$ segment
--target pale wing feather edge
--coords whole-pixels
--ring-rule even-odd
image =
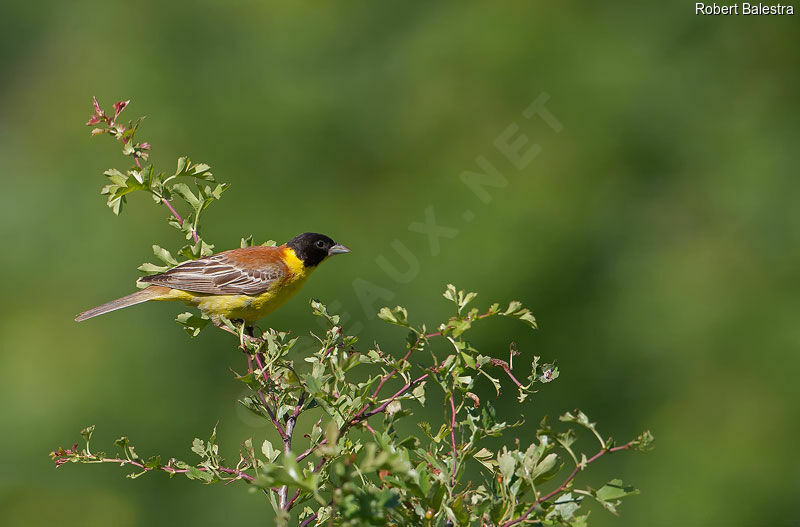
[[[140,280],[146,282],[192,292],[211,294],[234,294],[255,295],[265,292],[277,281],[285,277],[286,271],[284,266],[276,262],[269,263],[258,269],[245,269],[237,265],[223,254],[218,254],[206,258],[190,261],[179,265],[161,274],[144,277]]]

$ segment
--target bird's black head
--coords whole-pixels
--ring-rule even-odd
[[[286,242],[286,246],[292,249],[300,260],[302,260],[306,267],[313,267],[319,264],[327,257],[332,255],[350,252],[348,248],[342,245],[338,244],[329,237],[325,235],[316,233],[303,233]]]

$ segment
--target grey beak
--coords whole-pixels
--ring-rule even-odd
[[[343,245],[339,244],[334,244],[328,251],[328,255],[342,254],[351,252],[349,248]]]

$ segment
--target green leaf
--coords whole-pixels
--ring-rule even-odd
[[[574,414],[570,412],[567,412],[558,418],[563,422],[572,422],[582,426],[588,429],[593,433],[600,443],[602,448],[606,448],[606,442],[600,435],[596,429],[596,423],[591,422],[586,414],[581,411],[576,409]]]
[[[407,310],[401,306],[396,306],[395,308],[391,309],[387,307],[382,307],[378,313],[378,317],[382,320],[397,325],[404,327],[409,327]]]
[[[191,337],[195,337],[207,326],[210,321],[210,319],[204,316],[199,316],[189,312],[180,313],[176,318],[176,322],[183,326],[185,330]]]
[[[424,406],[425,402],[425,382],[423,382],[418,385],[412,390],[412,394],[417,400],[420,404]]]
[[[599,489],[591,492],[594,498],[605,508],[614,514],[618,514],[616,508],[619,506],[621,498],[631,495],[640,493],[637,489],[632,486],[627,486],[623,484],[622,480],[618,479],[614,479]]]
[[[171,187],[171,191],[184,199],[196,212],[202,209],[203,201],[200,197],[195,195],[185,183],[176,183]]]
[[[155,469],[159,469],[162,465],[161,456],[155,455],[150,457],[146,460],[144,464],[146,468]]]
[[[498,462],[494,460],[494,454],[490,451],[484,447],[474,454],[473,453],[473,458],[487,468],[490,472],[494,472],[494,468],[498,465]]]
[[[189,479],[200,480],[209,483],[213,481],[214,477],[212,474],[206,471],[203,471],[198,468],[194,466],[189,466],[186,474]]]
[[[654,437],[652,433],[648,430],[641,434],[632,442],[631,447],[632,449],[643,452],[651,450],[653,447]]]
[[[560,470],[560,465],[558,462],[558,456],[554,453],[550,453],[539,462],[531,473],[531,478],[537,483],[549,480],[551,478]]]
[[[193,452],[202,457],[205,457],[206,451],[205,442],[198,438],[194,438],[191,449]]]
[[[550,520],[559,520],[562,522],[571,522],[574,516],[574,513],[580,508],[580,497],[574,498],[571,493],[566,493],[561,495],[560,495],[554,503],[554,509],[546,516]]]
[[[146,263],[141,264],[137,269],[147,274],[157,274],[162,273],[166,271],[171,267],[167,266],[159,266],[148,262],[144,262]]]
[[[446,290],[443,294],[444,298],[445,298],[457,304],[457,292],[455,286],[452,284],[447,284]]]
[[[280,451],[274,448],[270,441],[265,439],[262,445],[261,451],[267,460],[272,463],[276,460],[281,453]]]
[[[95,429],[95,425],[91,425],[80,431],[82,432],[80,432],[86,443],[88,444],[92,436]]]
[[[179,262],[175,259],[169,251],[159,246],[154,244],[152,247],[153,252],[156,257],[165,263],[171,266],[177,266]]]
[[[511,453],[507,452],[503,452],[498,455],[497,461],[499,469],[505,483],[508,484],[515,471],[516,461],[514,457]]]

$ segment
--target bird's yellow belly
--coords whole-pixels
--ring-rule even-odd
[[[277,284],[267,291],[258,295],[216,295],[196,293],[173,289],[165,300],[179,300],[196,307],[206,314],[212,317],[223,316],[231,320],[240,319],[248,321],[255,321],[271,313],[282,305],[288,300],[300,289],[307,278],[307,275]]]

